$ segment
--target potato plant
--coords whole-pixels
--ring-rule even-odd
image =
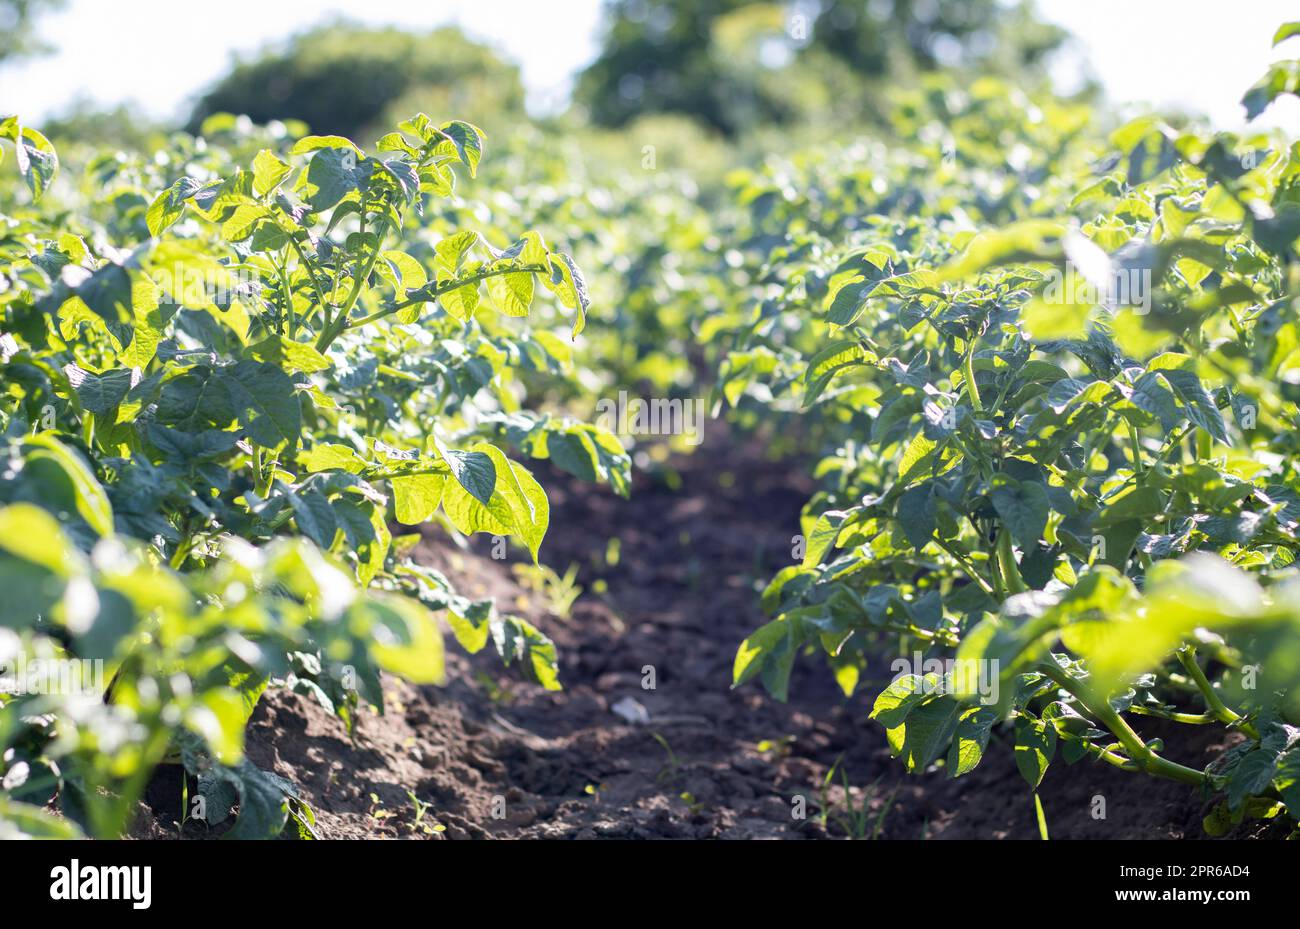
[[[11,685],[0,696],[0,833],[121,835],[157,765],[177,761],[198,779],[209,825],[222,824],[239,805],[231,836],[313,835],[312,812],[288,783],[251,765],[242,755],[244,727],[265,687],[287,685],[353,723],[361,703],[383,710],[382,671],[430,684],[444,677],[441,620],[469,652],[493,645],[504,661],[546,688],[559,688],[554,644],[524,620],[459,595],[442,575],[409,557],[420,536],[391,530],[435,521],[454,533],[510,536],[536,560],[550,521],[546,493],[516,455],[549,460],[566,471],[627,491],[629,460],[615,437],[595,426],[527,409],[526,373],[572,374],[566,339],[525,321],[539,294],[547,293],[572,316],[572,337],[582,332],[589,303],[577,265],[531,230],[501,243],[446,223],[437,205],[452,199],[459,169],[475,174],[485,145],[481,132],[465,122],[435,123],[421,113],[382,138],[370,155],[346,138],[242,129],[231,120],[209,122],[225,147],[182,135],[154,158],[96,157],[64,189],[54,188],[58,157],[44,136],[10,116],[0,124],[27,192],[5,179],[0,247],[0,568],[7,592],[0,614],[0,660]],[[59,670],[91,662],[104,690],[59,686]],[[42,809],[56,795],[61,818]]]
[[[1204,827],[1217,835],[1247,817],[1300,819],[1300,580],[1294,566],[1300,529],[1296,373],[1300,357],[1300,144],[1265,136],[1209,135],[1148,116],[1102,137],[1068,108],[1037,105],[977,84],[965,95],[943,94],[902,115],[930,145],[796,166],[799,181],[772,168],[740,179],[755,232],[787,225],[760,267],[761,304],[721,366],[720,393],[743,416],[797,415],[835,449],[815,467],[825,485],[806,509],[799,562],[777,572],[762,597],[770,620],[739,646],[734,684],[756,679],[784,700],[796,658],[821,651],[846,695],[868,680],[880,687],[870,714],[908,770],[964,775],[981,762],[995,727],[1006,726],[1019,770],[1035,792],[1052,762],[1093,762],[1185,783],[1216,799]],[[1203,771],[1177,762],[1178,747],[1140,734],[1157,718],[1167,727],[1219,726],[1238,737]],[[1265,81],[1247,96],[1253,114],[1286,87]],[[893,653],[908,657],[905,673],[884,674]]]

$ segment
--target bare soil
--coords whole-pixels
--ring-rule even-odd
[[[869,719],[871,687],[846,700],[816,658],[795,667],[789,704],[776,703],[756,685],[728,688],[737,644],[764,620],[756,604],[765,578],[789,561],[799,510],[813,488],[791,464],[770,462],[760,440],[736,440],[720,427],[708,433],[699,451],[638,475],[631,501],[543,468],[538,476],[551,497],[551,528],[541,556],[559,571],[576,562],[584,591],[566,620],[549,614],[544,597],[520,584],[510,565],[525,563],[513,550],[507,562],[488,557],[490,539],[459,550],[441,532],[428,532],[418,556],[446,572],[466,596],[496,596],[499,607],[526,617],[557,642],[564,691],[551,693],[523,681],[489,652],[469,657],[450,647],[448,686],[434,689],[388,679],[385,714],[365,713],[352,740],[341,722],[307,699],[281,690],[267,693],[251,721],[248,750],[252,761],[297,783],[314,808],[324,837],[555,838],[827,838],[859,833],[893,839],[1032,839],[1038,836],[1032,797],[1016,769],[1006,734],[998,731],[981,767],[956,781],[939,771],[909,777],[889,756],[882,729]],[[1183,785],[1138,776],[1088,761],[1071,766],[1056,762],[1039,789],[1052,838],[1201,838],[1207,800]],[[1167,742],[1174,760],[1199,768],[1229,739],[1220,729],[1185,727]],[[176,836],[171,807],[180,782],[163,775],[150,789],[151,821],[141,834]],[[840,780],[823,795],[822,782],[837,759],[850,788]],[[634,700],[646,717],[635,723],[612,711]],[[618,564],[605,564],[606,539],[622,540]],[[1166,735],[1163,725],[1142,725],[1143,737]],[[1258,825],[1239,829],[1238,836],[1268,833]],[[888,678],[888,661],[880,662],[878,682]],[[428,807],[419,820],[413,797]],[[854,823],[848,807],[868,814]],[[653,667],[654,689],[642,686]],[[833,812],[823,825],[822,802]]]

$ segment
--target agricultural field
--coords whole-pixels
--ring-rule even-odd
[[[1300,22],[1256,21],[1257,83],[1241,86],[1238,130],[1184,112],[1121,113],[1097,86],[1057,91],[1043,63],[1065,37],[1029,6],[997,3],[793,4],[614,0],[601,8],[603,41],[562,112],[529,115],[517,66],[453,28],[409,30],[310,20],[194,97],[187,121],[82,107],[39,120],[25,112],[25,84],[6,74],[39,33],[43,4],[0,2],[14,24],[0,71],[0,838],[103,839],[1214,839],[1300,839],[1300,128],[1268,122],[1300,96]]]

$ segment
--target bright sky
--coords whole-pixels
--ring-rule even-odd
[[[428,0],[418,3],[380,3],[375,0],[221,0],[220,15],[187,16],[177,0],[72,0],[64,11],[43,18],[40,31],[57,52],[0,70],[0,112],[16,112],[34,125],[81,95],[106,105],[131,100],[156,116],[181,115],[198,92],[225,71],[233,53],[251,51],[337,14],[368,23],[421,28],[456,22],[477,37],[489,40],[521,64],[533,107],[546,110],[563,101],[573,74],[595,56],[601,0]],[[1113,101],[1165,105],[1205,113],[1222,128],[1240,128],[1244,122],[1238,100],[1273,58],[1300,56],[1300,37],[1271,52],[1268,44],[1277,25],[1300,15],[1295,0],[1039,0],[1040,12],[1073,32]],[[1300,136],[1300,101],[1293,98],[1274,105],[1260,121]],[[1078,68],[1059,67],[1057,78],[1067,85]]]

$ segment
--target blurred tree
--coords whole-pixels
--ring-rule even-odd
[[[187,128],[196,133],[205,118],[220,111],[246,115],[261,124],[273,119],[300,119],[315,132],[367,139],[372,130],[386,125],[392,107],[400,102],[410,110],[397,115],[402,119],[422,109],[435,119],[460,118],[491,128],[504,115],[522,112],[524,92],[518,68],[500,58],[493,50],[466,37],[457,27],[445,27],[420,35],[390,28],[374,29],[339,22],[297,35],[282,48],[265,51],[257,58],[240,62],[196,103]]]
[[[47,51],[48,47],[35,37],[34,24],[37,15],[43,12],[62,7],[66,0],[0,0],[0,64],[13,59]]]
[[[945,67],[976,68],[1005,75],[1026,69],[1038,69],[1047,55],[1061,45],[1067,35],[1062,29],[1037,19],[1030,3],[999,0],[873,0],[864,3],[853,0],[824,0],[812,29],[813,43],[838,56],[863,73],[879,77],[909,66],[928,71]]]
[[[831,99],[852,95],[855,106],[871,111],[869,87],[946,67],[996,73],[1039,82],[1043,58],[1062,43],[1066,33],[1037,19],[1025,0],[801,0],[784,4],[751,0],[607,0],[603,51],[578,79],[575,96],[598,124],[618,126],[643,113],[662,111],[686,113],[729,135],[763,123],[792,122],[826,108]]]

